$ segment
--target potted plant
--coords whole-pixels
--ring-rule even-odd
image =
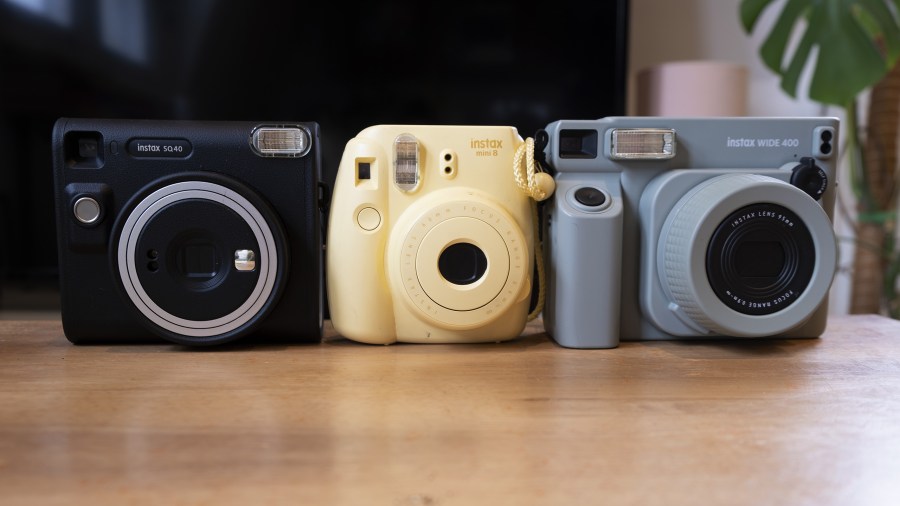
[[[896,251],[894,230],[897,219],[898,178],[898,129],[900,125],[900,66],[897,61],[900,50],[900,0],[741,0],[740,17],[745,33],[752,34],[765,10],[780,8],[777,18],[759,49],[760,56],[765,65],[780,76],[782,89],[795,98],[803,70],[815,59],[807,95],[814,101],[843,108],[845,113],[843,154],[849,161],[849,179],[856,201],[856,214],[853,223],[855,244],[850,313],[883,313],[900,319],[900,298],[895,287],[900,273],[900,252]],[[865,124],[861,126],[860,100],[867,91],[869,98]]]

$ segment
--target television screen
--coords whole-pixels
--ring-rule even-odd
[[[532,9],[519,2],[425,2],[398,0],[355,5],[326,2],[250,2],[243,0],[0,0],[0,146],[5,156],[0,171],[0,309],[25,301],[31,290],[53,289],[58,278],[50,145],[51,127],[58,117],[144,118],[275,121],[316,121],[322,126],[325,178],[332,182],[345,143],[364,127],[384,123],[512,125],[525,137],[554,120],[564,118],[594,118],[625,113],[627,0],[595,2],[557,1]]]

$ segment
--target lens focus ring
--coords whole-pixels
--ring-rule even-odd
[[[714,177],[700,184],[679,200],[665,222],[660,239],[658,257],[661,282],[669,297],[695,322],[715,333],[733,336],[755,336],[776,335],[787,331],[808,319],[826,296],[836,269],[836,243],[831,222],[818,204],[797,188],[776,179],[760,175],[741,174]],[[746,306],[743,300],[733,300],[731,305],[722,301],[729,297],[740,299],[741,294],[726,289],[715,290],[709,276],[708,249],[712,238],[724,223],[740,209],[762,203],[771,203],[785,208],[794,214],[809,231],[815,253],[812,259],[800,258],[801,262],[814,262],[809,282],[795,291],[792,300],[768,314],[734,309]]]
[[[403,280],[402,286],[408,299],[421,315],[442,327],[463,330],[483,326],[508,313],[508,309],[521,301],[520,296],[528,284],[532,266],[530,238],[526,237],[508,212],[492,203],[470,196],[465,200],[452,200],[426,208],[407,226],[396,226],[395,231],[402,239],[393,243],[400,248],[388,250],[388,257],[399,271],[390,275]],[[466,242],[477,247],[486,258],[485,270],[478,279],[466,284],[455,283],[445,278],[439,267],[441,256],[450,246]]]
[[[135,307],[149,320],[174,336],[181,342],[196,344],[215,341],[236,332],[259,316],[274,292],[278,276],[283,275],[278,268],[278,248],[273,230],[257,208],[243,196],[223,186],[205,181],[184,181],[171,184],[157,190],[139,202],[128,216],[123,226],[116,250],[118,269],[124,289]],[[248,228],[260,250],[259,255],[261,259],[258,276],[246,298],[235,308],[229,308],[228,313],[211,319],[196,319],[182,318],[166,310],[147,292],[141,280],[139,260],[146,256],[138,247],[142,234],[156,215],[171,205],[190,201],[197,202],[209,202],[231,209]]]

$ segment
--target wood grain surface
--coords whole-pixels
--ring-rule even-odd
[[[329,334],[323,343],[291,346],[233,346],[199,350],[172,345],[74,346],[65,339],[58,321],[0,321],[0,504],[197,504],[526,505],[530,504],[755,505],[900,505],[900,322],[877,316],[833,317],[821,339],[627,343],[614,350],[567,350],[552,343],[535,321],[517,341],[479,345],[360,345]]]

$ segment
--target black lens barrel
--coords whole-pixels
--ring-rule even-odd
[[[709,283],[718,298],[730,308],[743,314],[754,315],[767,315],[783,310],[797,300],[811,281],[816,261],[816,249],[808,228],[796,213],[783,206],[770,203],[757,203],[739,209],[722,221],[712,235],[707,249],[706,266]]]

